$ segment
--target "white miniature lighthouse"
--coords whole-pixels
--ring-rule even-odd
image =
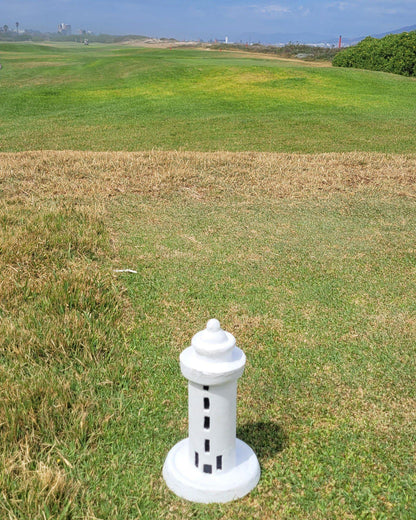
[[[243,373],[246,360],[244,353],[238,348],[233,335],[221,329],[219,321],[215,319],[208,320],[206,329],[197,333],[192,339],[191,345],[180,354],[181,373],[189,380],[189,437],[176,444],[169,452],[163,468],[163,476],[169,488],[179,496],[193,502],[208,503],[223,503],[242,497],[255,487],[260,477],[260,468],[256,455],[247,444],[236,438],[236,408],[237,380]]]

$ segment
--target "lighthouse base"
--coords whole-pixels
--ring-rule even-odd
[[[169,451],[163,467],[163,476],[167,485],[176,495],[189,501],[201,503],[225,503],[242,497],[251,491],[258,483],[260,476],[260,467],[254,451],[243,441],[236,439],[236,467],[226,472],[217,472],[213,474],[203,474],[191,462],[189,456],[189,439],[184,439],[178,443]]]

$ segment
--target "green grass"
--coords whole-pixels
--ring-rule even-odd
[[[320,67],[222,52],[187,50],[153,50],[105,45],[49,44],[4,44],[0,45],[0,147],[13,153],[0,155],[0,518],[15,520],[178,519],[224,520],[237,518],[321,520],[415,518],[416,365],[415,156],[366,153],[289,155],[258,153],[264,151],[363,151],[414,152],[415,81],[386,74]],[[257,451],[263,473],[258,487],[244,499],[230,504],[203,506],[180,500],[167,489],[160,474],[167,451],[187,433],[187,390],[179,368],[179,354],[211,317],[217,317],[245,351],[249,363],[239,385],[238,435]],[[96,150],[101,152],[13,152],[32,149]],[[206,150],[257,150],[250,153],[200,153]],[[138,274],[115,274],[117,268],[133,268]],[[153,150],[141,153],[116,153],[112,150]]]
[[[0,151],[52,149],[109,150],[236,150],[313,152],[358,150],[402,153],[415,151],[416,109],[415,105],[416,81],[383,73],[322,67],[216,51],[190,50],[159,50],[96,44],[88,47],[77,44],[20,44],[0,43],[0,60],[3,66],[0,72]]]
[[[415,158],[366,154],[289,156],[261,154],[109,154],[37,153],[1,155],[0,342],[0,517],[14,519],[185,519],[299,519],[306,520],[415,518],[416,365],[415,246]],[[160,474],[167,451],[187,433],[187,389],[179,368],[179,354],[211,316],[219,318],[248,356],[247,368],[239,384],[238,435],[257,451],[262,469],[260,484],[248,497],[230,504],[204,506],[185,502],[168,491]],[[114,274],[116,268],[134,268],[138,274]]]

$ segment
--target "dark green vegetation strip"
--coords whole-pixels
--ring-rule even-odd
[[[10,151],[38,149],[121,150],[177,149],[205,151],[222,150],[319,152],[360,150],[401,153],[415,151],[416,106],[415,102],[416,83],[409,79],[387,74],[308,65],[263,58],[240,56],[231,53],[202,50],[158,50],[95,44],[86,48],[77,44],[2,44],[0,48],[0,61],[3,67],[0,73],[0,151]]]
[[[289,519],[309,520],[386,518],[414,519],[416,400],[414,380],[416,353],[415,157],[350,154],[315,155],[148,153],[143,154],[39,153],[0,155],[1,207],[0,300],[0,517],[23,520],[112,518]],[[178,499],[166,489],[160,473],[169,448],[186,435],[187,390],[178,365],[179,354],[210,317],[218,317],[248,355],[248,364],[239,386],[238,435],[256,449],[263,469],[260,484],[247,498],[228,505],[197,506]],[[138,274],[113,274],[112,268],[133,268]]]
[[[410,77],[416,77],[416,31],[392,34],[380,39],[368,37],[355,46],[345,49],[334,58],[333,65],[343,67],[349,67],[388,72]]]

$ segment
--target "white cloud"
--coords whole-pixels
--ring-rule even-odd
[[[228,6],[226,9],[229,13],[233,12],[235,14],[237,13],[255,17],[273,19],[283,18],[283,17],[292,15],[306,17],[312,14],[313,9],[304,5],[290,7],[281,3],[262,3],[260,4],[251,4],[234,6],[231,10]]]
[[[307,8],[306,8],[303,6],[299,6],[298,10],[302,16],[307,16],[311,14],[311,9]]]
[[[336,2],[332,2],[326,5],[330,8],[334,8],[337,9],[341,11],[344,11],[349,8],[353,6],[354,5],[350,3],[352,2],[338,1]]]
[[[344,11],[348,9],[365,10],[368,12],[391,14],[410,12],[415,12],[415,7],[416,3],[415,0],[398,0],[394,1],[390,0],[353,0],[349,1],[345,0],[338,0],[327,3],[327,7],[335,8],[341,11]]]
[[[269,4],[271,5],[259,6],[254,6],[257,10],[259,12],[265,14],[271,15],[282,14],[286,14],[291,12],[292,11],[288,7],[276,4]]]

